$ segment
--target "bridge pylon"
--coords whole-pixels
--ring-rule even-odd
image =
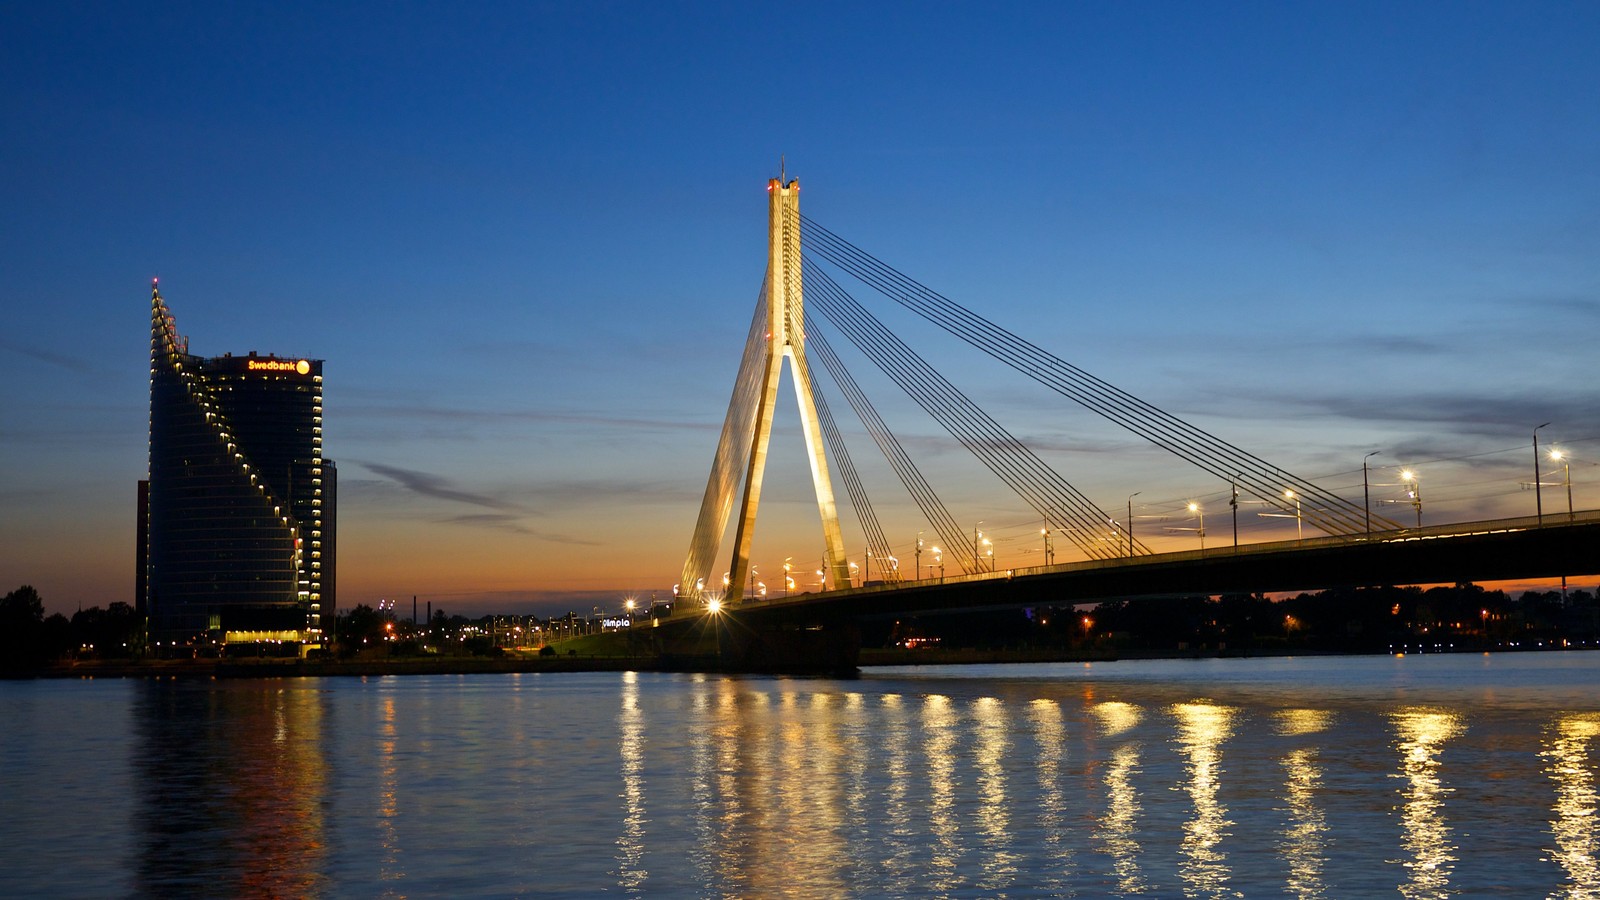
[[[848,585],[850,579],[817,409],[806,362],[798,180],[769,179],[768,264],[760,303],[752,327],[679,587],[679,596],[699,600],[716,591],[724,581],[712,572],[737,490],[741,498],[733,555],[722,598],[728,603],[743,599],[750,576],[750,551],[782,372],[787,361],[797,401],[825,543],[825,567],[837,585]]]

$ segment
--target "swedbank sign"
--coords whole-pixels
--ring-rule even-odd
[[[301,375],[310,374],[311,366],[308,360],[291,361],[272,359],[249,359],[246,366],[247,371],[269,373],[286,373],[291,372]]]

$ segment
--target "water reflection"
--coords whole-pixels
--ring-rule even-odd
[[[957,874],[962,850],[960,839],[960,824],[955,811],[957,789],[955,748],[957,743],[955,728],[957,717],[949,697],[931,693],[923,698],[922,721],[924,736],[922,754],[928,766],[928,825],[932,838],[929,885],[936,893],[948,893],[958,886]]]
[[[1010,807],[1007,796],[1006,773],[1006,757],[1010,747],[1009,733],[1012,727],[1002,701],[993,697],[980,697],[973,702],[973,714],[976,731],[976,753],[978,798],[977,821],[985,846],[980,887],[991,895],[1003,892],[1015,878],[1017,858],[1010,826]]]
[[[381,714],[378,736],[378,757],[377,762],[379,806],[377,811],[380,847],[379,878],[384,883],[398,882],[405,876],[401,863],[401,849],[396,827],[398,812],[398,766],[396,758],[396,722],[395,699],[392,694],[384,694],[380,704]],[[395,896],[394,887],[385,888],[384,896]]]
[[[138,687],[135,766],[143,782],[153,787],[141,792],[141,842],[137,881],[142,894],[165,896],[283,897],[319,894],[326,882],[327,848],[324,797],[327,762],[322,752],[322,699],[315,690],[303,688],[270,690],[152,681]]]
[[[910,861],[914,832],[911,824],[912,798],[912,785],[910,736],[906,721],[905,705],[899,694],[887,694],[880,698],[882,723],[878,736],[884,759],[884,831],[882,839],[886,849],[886,858],[882,861],[889,881],[897,882],[911,874]],[[920,796],[915,805],[922,805]]]
[[[1123,894],[1144,893],[1148,888],[1138,866],[1141,847],[1137,837],[1141,810],[1137,790],[1132,781],[1140,768],[1140,745],[1135,741],[1127,740],[1112,748],[1103,779],[1107,789],[1107,807],[1092,836],[1097,846],[1110,857],[1119,892]],[[1120,737],[1135,728],[1142,717],[1141,709],[1128,703],[1114,701],[1094,704],[1089,710],[1099,721],[1102,733],[1108,737]]]
[[[1039,795],[1038,827],[1042,837],[1043,851],[1051,865],[1040,873],[1047,893],[1059,894],[1064,891],[1067,877],[1073,869],[1073,849],[1068,840],[1067,801],[1061,784],[1067,757],[1066,736],[1060,704],[1052,699],[1034,699],[1029,706],[1037,747],[1035,766]]]
[[[1590,757],[1592,744],[1600,731],[1600,715],[1567,715],[1555,723],[1547,735],[1541,756],[1548,760],[1545,771],[1556,784],[1557,795],[1550,826],[1557,846],[1548,852],[1565,872],[1565,884],[1569,897],[1600,898],[1600,867],[1595,859],[1600,846],[1596,833],[1596,807],[1599,802]]]
[[[1231,895],[1226,886],[1230,876],[1225,854],[1219,846],[1233,823],[1227,817],[1227,810],[1218,799],[1219,780],[1222,772],[1220,746],[1232,734],[1235,709],[1204,702],[1176,704],[1171,711],[1179,726],[1176,741],[1186,758],[1187,790],[1194,807],[1194,816],[1185,823],[1180,874],[1191,890],[1186,893],[1214,896]]]
[[[645,831],[647,823],[645,808],[644,756],[645,721],[639,706],[638,673],[628,672],[623,675],[621,690],[621,708],[618,716],[621,790],[623,805],[622,833],[617,840],[617,882],[625,893],[641,894],[648,874],[643,864]]]
[[[840,767],[850,754],[839,735],[842,697],[825,691],[811,693],[808,705],[795,710],[795,719],[788,724],[786,748],[800,755],[779,771],[779,777],[788,782],[801,782],[797,801],[776,812],[775,821],[792,823],[789,845],[782,858],[768,862],[784,877],[763,894],[774,897],[791,885],[801,884],[819,896],[839,897],[848,893],[843,873],[849,850],[844,834],[846,802]]]
[[[1574,679],[1595,668],[1587,700],[1564,682],[1551,694],[1550,666],[1467,699],[1415,681],[1469,678],[1478,660],[1409,661],[1392,691],[1361,681],[1330,692],[1317,688],[1326,667],[1263,690],[1208,683],[1209,702],[1191,702],[1199,674],[1241,675],[1245,668],[1169,666],[1185,679],[1069,682],[1065,679],[974,670],[873,674],[854,681],[654,674],[102,684],[74,688],[126,712],[125,724],[73,729],[85,708],[65,706],[60,720],[21,717],[15,710],[71,693],[72,685],[0,685],[0,723],[1,816],[0,896],[596,896],[602,893],[710,897],[805,896],[1203,896],[1233,892],[1300,897],[1441,896],[1470,892],[1600,898],[1600,670],[1592,654],[1558,670]],[[1386,674],[1393,660],[1339,660],[1340,667]],[[94,761],[126,749],[126,771],[93,769]],[[88,814],[126,831],[121,844],[106,840]]]
[[[1399,739],[1396,745],[1401,754],[1402,776],[1407,779],[1407,786],[1400,791],[1405,800],[1401,816],[1403,832],[1402,845],[1413,856],[1403,862],[1408,871],[1408,881],[1397,886],[1402,895],[1409,898],[1430,898],[1447,896],[1457,848],[1450,842],[1451,832],[1442,815],[1444,797],[1453,790],[1442,785],[1438,773],[1443,744],[1465,730],[1459,717],[1450,711],[1420,708],[1407,708],[1392,713],[1390,717]]]
[[[1288,891],[1297,897],[1309,899],[1327,896],[1323,873],[1327,856],[1325,812],[1317,800],[1324,773],[1320,763],[1318,745],[1313,743],[1290,750],[1281,762],[1286,777],[1285,794],[1290,820],[1279,847],[1289,866]],[[1334,720],[1330,712],[1311,709],[1293,709],[1276,712],[1277,733],[1292,737],[1315,735],[1328,730]]]

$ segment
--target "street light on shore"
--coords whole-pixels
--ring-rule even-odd
[[[1205,547],[1205,534],[1203,510],[1197,502],[1190,501],[1187,505],[1188,510],[1198,516],[1198,527],[1197,531],[1201,550],[1203,551]]]

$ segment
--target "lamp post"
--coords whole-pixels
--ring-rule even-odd
[[[1372,531],[1370,511],[1370,493],[1368,471],[1368,461],[1373,455],[1378,455],[1381,451],[1373,451],[1365,455],[1362,462],[1365,518],[1366,528],[1366,533],[1370,537]]]
[[[1200,549],[1204,552],[1205,544],[1204,542],[1205,534],[1203,510],[1197,502],[1192,501],[1187,504],[1188,510],[1198,516],[1198,527],[1197,532],[1200,544]]]
[[[980,544],[982,537],[982,533],[978,528],[984,523],[980,520],[974,527],[974,541],[973,548],[974,570],[981,572],[982,568],[980,553]]]
[[[1296,492],[1291,489],[1284,490],[1284,497],[1294,501],[1295,507],[1295,516],[1297,524],[1297,542],[1303,542],[1303,522],[1301,506],[1301,502]]]
[[[1407,491],[1416,512],[1418,529],[1422,528],[1422,501],[1420,495],[1420,480],[1416,473],[1409,470],[1403,470],[1401,474],[1402,481],[1411,483],[1411,488]]]
[[[1230,482],[1231,494],[1230,502],[1232,517],[1233,546],[1236,553],[1238,546],[1238,519],[1239,491],[1237,478]]]
[[[934,564],[939,568],[939,579],[941,583],[944,581],[944,565],[942,561],[942,550],[936,545],[931,548],[931,552],[934,554]]]
[[[919,531],[916,538],[914,556],[915,556],[916,580],[920,582],[920,559],[923,548],[922,532]]]
[[[1569,522],[1573,521],[1574,517],[1570,475],[1570,461],[1560,449],[1552,449],[1549,454],[1551,459],[1562,463],[1564,471],[1564,477],[1563,481],[1568,501]]]
[[[1134,551],[1133,518],[1131,501],[1133,497],[1138,496],[1143,491],[1136,491],[1129,495],[1127,499],[1127,518],[1126,527],[1128,542],[1128,558],[1132,558]]]
[[[1044,559],[1046,567],[1053,564],[1054,552],[1050,540],[1050,533],[1048,527],[1041,530],[1041,534],[1044,540]]]
[[[1540,464],[1538,449],[1537,432],[1551,423],[1547,422],[1534,428],[1532,435],[1535,465],[1534,472],[1535,476],[1534,483],[1536,495],[1536,514],[1538,523],[1542,525],[1542,506]]]

